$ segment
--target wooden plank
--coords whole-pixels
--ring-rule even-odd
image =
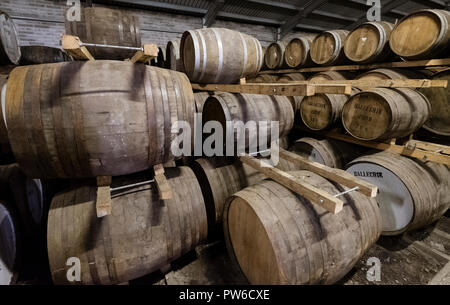
[[[104,217],[111,214],[112,210],[112,206],[111,193],[110,186],[112,182],[112,176],[98,176],[97,179],[97,183],[98,189],[97,187],[96,209],[97,217],[99,218]]]
[[[261,173],[309,200],[313,203],[319,205],[328,211],[334,214],[340,212],[343,208],[343,201],[322,190],[315,187],[303,181],[302,180],[272,166],[265,161],[257,159],[249,155],[240,156],[240,160],[244,163],[259,171]]]
[[[324,177],[347,187],[352,188],[358,187],[357,191],[369,197],[373,198],[377,196],[378,191],[378,187],[361,179],[359,179],[347,172],[339,169],[331,168],[322,164],[308,160],[294,153],[285,150],[280,148],[279,155],[280,153],[280,157],[284,159],[299,165],[304,169],[315,173]]]
[[[154,178],[159,194],[160,201],[161,200],[165,200],[172,199],[173,197],[172,191],[171,187],[166,178],[163,165],[159,164],[154,166],[154,170],[155,174]]]
[[[62,40],[62,48],[70,55],[76,60],[95,60],[93,56],[90,53],[85,46],[83,46],[81,41],[80,40],[77,36],[69,35],[63,35]]]
[[[450,155],[440,154],[442,153],[436,152],[428,151],[410,147],[401,145],[397,145],[392,143],[388,143],[369,141],[365,141],[359,140],[348,135],[345,135],[335,131],[316,132],[311,130],[300,129],[311,133],[315,133],[327,137],[362,146],[376,149],[406,156],[418,159],[425,161],[432,161],[438,163],[445,164],[450,166]]]
[[[341,66],[319,67],[305,68],[299,69],[295,69],[271,70],[261,71],[260,74],[273,74],[296,73],[320,72],[327,71],[340,71],[363,70],[369,70],[381,68],[399,68],[422,67],[431,67],[450,66],[450,57],[445,59],[435,59],[429,60],[411,61],[395,62],[381,63],[365,65],[347,65]]]
[[[317,86],[342,85],[348,85],[359,88],[375,88],[379,87],[390,88],[446,88],[448,84],[448,80],[440,80],[418,79],[394,80],[373,80],[364,79],[360,80],[340,80],[300,81],[291,81],[286,84],[314,84]]]
[[[216,91],[236,93],[258,94],[286,96],[312,96],[318,93],[339,94],[351,94],[351,86],[344,84],[309,84],[305,82],[304,84],[288,83],[268,83],[264,84],[258,83],[234,84],[192,84],[192,88],[195,90],[206,91]]]
[[[140,50],[135,53],[135,54],[129,61],[133,63],[146,63],[155,58],[158,56],[158,46],[155,44],[145,44],[142,51]]]

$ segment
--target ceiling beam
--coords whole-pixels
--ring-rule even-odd
[[[143,0],[94,0],[91,2],[97,3],[115,5],[121,6],[125,6],[129,7],[133,5],[141,8],[159,10],[197,16],[204,16],[207,12],[207,10],[193,7],[175,4],[170,3],[153,1]]]
[[[245,2],[252,3],[269,7],[287,10],[292,11],[298,11],[300,8],[297,6],[292,4],[281,2],[274,1],[268,0],[245,0]]]
[[[381,16],[382,16],[409,1],[407,0],[391,0],[391,1],[381,7]],[[367,21],[367,13],[364,13],[364,15],[361,15],[359,19],[355,22],[345,27],[344,28],[344,29],[351,30],[355,28],[366,21]],[[352,0],[350,1],[354,1],[356,0]]]
[[[225,3],[225,0],[214,0],[210,5],[205,15],[202,19],[203,27],[210,27],[213,23],[218,13],[223,7]]]
[[[286,21],[281,27],[279,33],[280,31],[280,38],[284,36],[289,32],[295,28],[300,21],[302,19],[309,15],[311,12],[323,5],[326,1],[327,0],[310,0],[307,4],[300,8],[299,12],[294,16],[293,16]]]

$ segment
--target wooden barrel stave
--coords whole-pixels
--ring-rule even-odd
[[[169,69],[181,72],[183,72],[183,65],[182,60],[180,56],[180,47],[181,41],[182,40],[178,39],[177,40],[173,40],[168,42],[166,48],[166,67]]]
[[[261,44],[256,38],[236,31],[222,28],[206,28],[204,29],[186,31],[182,36],[180,50],[183,63],[184,71],[192,82],[205,83],[233,83],[237,82],[242,78],[256,75],[261,69],[263,61],[263,56]],[[228,41],[235,41],[238,43],[225,43]]]
[[[8,160],[13,158],[10,144],[8,136],[7,128],[4,117],[5,113],[4,111],[6,103],[6,89],[7,81],[10,71],[14,68],[10,67],[9,69],[5,69],[4,71],[0,72],[0,158]],[[0,161],[3,163],[3,160]]]
[[[287,43],[283,41],[278,41],[280,42],[275,42],[270,44],[266,50],[264,58],[264,62],[267,68],[272,70],[281,68],[284,64],[284,56],[285,50]]]
[[[427,9],[423,9],[412,13],[401,19],[396,25],[392,32],[390,42],[390,46],[393,52],[405,59],[410,60],[430,59],[442,56],[446,56],[449,50],[450,34],[450,14],[447,10]]]
[[[342,121],[345,128],[351,135],[359,139],[366,140],[397,138],[407,136],[420,128],[429,117],[430,109],[430,104],[424,95],[415,90],[404,88],[391,89],[385,88],[377,88],[357,93],[351,97],[344,106],[342,113]]]
[[[176,135],[171,133],[172,124],[176,121],[183,120],[194,126],[195,104],[191,86],[186,76],[178,72],[124,62],[104,61],[76,62],[18,67],[11,73],[8,83],[6,95],[6,118],[11,146],[17,161],[30,178],[63,178],[122,175],[144,170],[156,164],[161,164],[174,159],[171,149],[171,141]]]
[[[237,193],[227,201],[224,218],[224,230],[228,249],[232,258],[251,284],[330,284],[336,282],[348,272],[363,254],[377,239],[380,233],[380,215],[375,201],[357,193],[348,194],[342,199],[349,204],[344,204],[344,210],[335,215],[328,213],[324,209],[293,193],[284,187],[272,181],[265,181],[259,184],[245,189]],[[291,173],[314,185],[319,186],[329,192],[334,193],[340,192],[342,188],[313,173],[302,171]],[[321,215],[319,223],[316,215]],[[278,203],[275,208],[273,201]]]
[[[18,65],[21,57],[21,52],[18,33],[12,18],[6,13],[0,10],[0,65],[7,65],[11,64]]]
[[[290,41],[286,46],[284,56],[284,61],[288,67],[293,68],[309,67],[315,65],[311,58],[310,51],[312,43],[315,37],[311,36],[300,36],[292,39]]]
[[[81,9],[81,21],[66,21],[66,33],[70,35],[78,36],[82,42],[88,43],[103,44],[118,46],[137,47],[142,47],[138,17],[121,10],[102,7],[85,7]],[[132,50],[92,47],[88,46],[87,48],[94,58],[99,59],[110,59],[123,60],[131,57],[137,52]]]
[[[344,63],[346,59],[344,52],[344,43],[347,36],[349,32],[345,30],[334,30],[332,31],[326,31],[317,36],[314,40],[311,46],[310,54],[312,59],[315,64],[324,66],[337,65]]]
[[[383,235],[397,235],[407,231],[423,227],[432,223],[442,216],[450,206],[450,170],[447,166],[431,162],[425,162],[385,152],[381,152],[361,157],[348,164],[347,171],[360,178],[379,186],[379,194],[377,198],[380,208],[383,226]]]
[[[292,128],[294,119],[294,115],[291,103],[287,97],[281,96],[272,96],[248,94],[217,93],[206,100],[203,109],[203,123],[210,121],[216,121],[220,122],[226,135],[234,135],[235,143],[240,143],[241,139],[236,130],[233,130],[233,126],[227,126],[226,121],[237,122],[242,122],[246,124],[251,121],[255,122],[257,126],[251,126],[245,130],[245,148],[249,147],[250,135],[259,135],[258,128],[259,122],[265,122],[268,124],[267,133],[268,139],[267,143],[259,143],[258,147],[263,149],[265,145],[271,142],[271,126],[270,122],[274,121],[279,122],[279,138],[286,136]]]
[[[376,62],[380,62],[394,58],[394,53],[390,50],[389,41],[391,33],[394,27],[394,24],[383,21],[374,21],[372,22],[365,22],[349,33],[344,46],[344,50],[346,57],[354,62],[361,64],[368,64]]]
[[[203,109],[203,107],[206,101],[211,95],[209,92],[198,92],[194,93],[194,99],[197,113],[202,113]]]
[[[21,56],[20,65],[29,65],[51,63],[65,62],[70,61],[69,56],[59,48],[56,48],[44,46],[34,46],[21,46]]]
[[[188,167],[166,168],[166,174],[174,196],[171,200],[160,201],[155,186],[140,186],[112,194],[112,214],[102,219],[98,219],[95,212],[95,202],[96,194],[95,187],[85,186],[59,194],[53,199],[48,221],[48,249],[50,266],[53,280],[56,284],[69,284],[66,275],[67,270],[66,261],[69,257],[78,257],[81,262],[81,281],[74,284],[118,284],[145,275],[161,268],[192,249],[206,239],[207,231],[206,213],[200,187],[192,171]],[[94,266],[88,263],[95,261]]]

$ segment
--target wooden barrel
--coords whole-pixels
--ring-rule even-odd
[[[314,63],[311,58],[310,51],[311,47],[314,37],[312,36],[301,36],[292,38],[286,46],[284,54],[284,61],[287,66],[291,68],[297,68],[306,67],[314,65]]]
[[[29,65],[50,63],[54,63],[70,61],[69,56],[59,48],[48,47],[46,46],[21,46],[21,56],[20,65]]]
[[[91,186],[84,186],[56,195],[52,201],[48,221],[47,243],[51,274],[55,284],[117,284],[146,275],[166,266],[175,259],[188,252],[207,238],[207,222],[204,202],[199,184],[193,172],[187,166],[177,168],[166,168],[165,172],[173,194],[173,199],[161,201],[155,185],[136,186],[132,188],[112,193],[112,214],[101,219],[97,218],[95,206],[96,188]],[[65,264],[70,257],[78,257],[81,263],[81,282],[68,282],[66,273],[70,267]]]
[[[209,121],[218,121],[222,126],[224,131],[224,145],[228,137],[233,137],[239,149],[243,148],[242,145],[245,141],[245,148],[249,148],[249,141],[260,137],[259,125],[266,123],[267,141],[265,144],[258,141],[257,148],[266,149],[266,144],[271,143],[271,122],[275,121],[279,123],[279,138],[286,136],[293,127],[294,115],[291,103],[287,97],[283,96],[271,96],[252,94],[217,93],[206,100],[203,109],[203,124]],[[227,125],[227,122],[241,122],[246,125],[245,138],[241,136],[231,123]]]
[[[348,101],[348,96],[336,94],[314,94],[316,95],[304,97],[300,103],[299,108],[300,117],[304,124],[309,128],[313,130],[323,130],[331,127],[340,120],[343,106]],[[327,71],[316,74],[308,79],[312,81],[335,80],[343,80],[351,76],[349,73],[345,73],[333,71]],[[353,88],[353,94],[357,92],[357,90]]]
[[[197,92],[195,93],[194,94],[194,99],[197,113],[202,113],[203,109],[203,105],[204,105],[206,101],[211,95],[209,92]]]
[[[181,72],[183,72],[183,65],[182,60],[180,56],[180,39],[176,40],[173,40],[168,42],[166,48],[166,67],[169,69]]]
[[[4,158],[8,159],[12,158],[12,153],[10,144],[7,131],[5,120],[5,110],[4,112],[6,101],[6,86],[8,77],[10,71],[2,71],[0,74],[0,156],[3,160]]]
[[[390,46],[393,52],[405,59],[411,60],[428,59],[437,58],[441,56],[446,56],[449,50],[450,40],[450,13],[444,10],[428,9],[424,9],[412,13],[404,17],[395,27],[392,32],[390,40]]]
[[[282,67],[284,63],[284,56],[286,45],[287,43],[283,41],[278,41],[280,42],[275,42],[270,44],[267,49],[264,56],[264,61],[267,68],[271,70],[278,69]]]
[[[224,212],[224,230],[227,247],[231,257],[251,284],[332,284],[344,277],[364,254],[376,241],[380,235],[381,221],[376,201],[356,192],[349,193],[341,197],[344,202],[344,209],[339,214],[331,214],[318,205],[272,181],[265,181],[259,184],[245,189],[233,195],[227,202]],[[311,172],[299,171],[290,173],[332,194],[340,193],[344,188]]]
[[[428,99],[431,105],[431,111],[429,119],[424,124],[423,128],[435,135],[441,136],[445,137],[450,138],[450,87],[445,88],[437,88],[419,89]],[[433,75],[430,79],[437,80],[448,80],[450,83],[450,70],[446,70]]]
[[[174,71],[119,61],[89,61],[27,66],[15,68],[10,75],[6,92],[6,119],[11,146],[18,163],[27,175],[32,178],[66,178],[122,175],[144,170],[156,164],[162,164],[174,159],[171,148],[171,143],[179,133],[172,133],[172,126],[177,121],[185,121],[194,126],[195,103],[190,82],[184,74]]]
[[[216,157],[214,158],[201,158],[194,161],[190,165],[196,176],[202,189],[203,196],[205,201],[209,227],[209,232],[213,232],[217,224],[221,224],[223,219],[223,210],[227,199],[235,193],[245,188],[259,183],[267,178],[258,171],[234,158]],[[280,158],[276,167],[282,170],[288,171],[293,170],[298,170],[299,167],[290,162]]]
[[[192,82],[205,83],[236,83],[242,78],[256,75],[260,70],[262,66],[264,56],[260,42],[254,37],[232,30],[221,28],[206,28],[202,29],[186,31],[182,36],[180,49],[183,62],[184,70]]]
[[[21,53],[18,33],[12,18],[4,12],[0,10],[0,65],[4,65],[13,64],[18,65],[21,57]]]
[[[335,30],[331,31],[325,31],[315,38],[311,46],[310,54],[312,59],[315,64],[320,65],[328,66],[333,65],[338,65],[344,63],[346,59],[344,52],[344,43],[347,36],[349,32],[345,30]]]
[[[381,68],[379,69],[371,70],[360,75],[354,79],[361,80],[368,80],[372,81],[383,80],[396,80],[417,79],[423,79],[428,78],[431,76],[430,72],[424,71],[425,70],[419,71],[414,71],[406,69],[389,69]]]
[[[13,206],[6,201],[0,198],[0,285],[12,285],[16,283],[20,272],[21,264],[21,258],[22,244],[20,227],[20,223],[15,210]]]
[[[66,34],[78,36],[82,42],[100,44],[104,44],[116,46],[137,47],[142,47],[139,24],[139,18],[127,12],[117,9],[113,9],[102,7],[85,7],[81,9],[81,21],[66,21]],[[128,50],[113,48],[87,47],[90,53],[97,59],[114,59],[121,60],[130,58],[137,52],[134,50]]]
[[[299,73],[289,73],[287,74],[283,74],[277,81],[277,82],[282,83],[296,81],[302,81],[306,80],[305,76],[303,74]],[[288,97],[293,107],[294,111],[294,115],[296,114],[300,107],[300,105],[304,97],[305,96],[296,96],[292,97]]]
[[[363,154],[364,150],[362,147],[336,140],[328,139],[317,139],[305,137],[297,140],[292,148],[292,151],[301,156],[310,160],[327,166],[333,168],[343,169],[347,163],[353,160]]]
[[[342,122],[344,127],[350,134],[356,138],[364,140],[388,139],[404,137],[409,135],[417,130],[425,123],[429,116],[431,109],[430,103],[426,97],[418,91],[406,88],[376,88],[358,93],[350,97],[344,106],[342,112]]]
[[[248,83],[275,83],[277,82],[279,78],[277,75],[263,74],[259,74],[258,76],[250,78],[245,81]]]
[[[381,212],[383,235],[397,235],[406,231],[423,227],[439,219],[447,210],[450,206],[450,170],[447,166],[431,162],[423,162],[387,152],[381,152],[361,157],[351,162],[347,167],[347,171],[358,177],[378,186],[379,192],[376,198]]]
[[[374,21],[372,22],[366,22],[362,24],[349,33],[344,45],[344,51],[347,58],[359,64],[366,64],[388,60],[393,58],[394,54],[391,50],[389,44],[390,36],[395,24],[383,21]]]
[[[12,164],[10,165],[0,166],[0,190],[10,202],[14,202],[20,217],[21,225],[22,223],[23,233],[29,236],[38,235],[42,230],[45,217],[45,211],[44,194],[42,182],[38,179],[27,178],[17,164]]]

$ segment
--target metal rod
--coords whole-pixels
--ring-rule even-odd
[[[109,190],[112,192],[127,189],[144,185],[149,184],[154,182],[154,180],[149,180],[147,181],[141,182],[133,184],[123,186],[114,188],[112,188]]]
[[[353,188],[345,191],[341,193],[334,195],[334,197],[338,197],[357,190],[359,189],[359,186],[357,186]]]
[[[80,45],[80,46],[97,47],[104,48],[121,49],[128,50],[143,51],[143,48],[141,47],[135,47],[123,46],[107,45],[103,44],[87,43],[82,42]]]
[[[250,153],[247,155],[254,156],[260,154],[266,153],[267,152],[271,153],[271,149],[266,149],[266,150],[255,152]]]

